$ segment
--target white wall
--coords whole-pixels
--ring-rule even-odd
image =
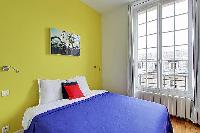
[[[127,73],[128,45],[128,7],[129,6],[125,5],[118,8],[108,12],[102,15],[102,38],[103,42],[102,49],[102,72],[103,84],[103,88],[112,92],[115,92],[123,94],[127,94]]]

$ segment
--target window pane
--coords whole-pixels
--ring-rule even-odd
[[[139,87],[143,87],[142,88],[146,86],[146,74],[138,74],[138,83]]]
[[[146,72],[146,61],[139,61],[138,64],[138,74],[145,74]]]
[[[164,73],[162,78],[163,80],[163,89],[174,89],[174,76],[172,75],[166,75]]]
[[[162,18],[169,17],[170,16],[174,16],[174,3],[166,3],[168,4],[164,4],[162,7]]]
[[[152,88],[157,88],[157,62],[147,62],[147,87]]]
[[[174,60],[174,47],[173,46],[171,47],[163,47],[162,50],[162,59],[165,60],[170,61]]]
[[[139,12],[138,15],[138,24],[145,23],[146,21],[146,11],[142,11],[144,12]]]
[[[147,10],[147,22],[150,21],[157,19],[157,7],[153,7],[153,8]]]
[[[183,14],[185,15],[176,16],[175,19],[175,29],[177,30],[184,29],[188,28],[188,14]]]
[[[162,81],[163,79],[163,89],[174,89],[174,75],[167,75],[163,74]]]
[[[174,29],[174,17],[169,17],[171,18],[162,19],[162,32],[173,31]]]
[[[158,88],[160,85],[157,84],[158,78],[162,78],[162,83],[163,89],[175,89],[183,91],[188,90],[188,71],[189,63],[188,50],[189,42],[188,44],[189,36],[188,30],[189,28],[188,0],[172,0],[168,1],[163,0],[161,9],[162,7],[161,29],[157,29],[158,25],[157,14],[158,10],[157,6],[151,8],[144,11],[138,12],[138,19],[137,24],[138,28],[138,47],[137,45],[138,50],[136,51],[138,55],[137,70],[137,86],[142,88],[146,87],[151,88]],[[158,70],[157,58],[158,56],[158,50],[161,52],[160,55],[162,58],[162,64]],[[157,47],[159,46],[158,41],[158,30],[161,30],[162,34],[161,43],[161,50]],[[161,77],[157,77],[158,71],[159,70],[162,70]]]
[[[138,49],[146,48],[146,36],[142,37],[139,37],[138,40]]]
[[[186,44],[188,44],[188,30],[182,30],[180,31],[176,31],[175,34],[175,45]]]
[[[147,62],[147,72],[152,74],[156,74],[157,72],[157,62]]]
[[[147,34],[152,34],[157,33],[157,21],[158,20],[147,23]]]
[[[148,73],[147,78],[147,85],[148,89],[155,88],[157,88],[157,74],[155,73]]]
[[[174,61],[163,61],[162,64],[162,73],[163,87],[165,89],[173,89],[174,87]]]
[[[140,49],[142,50],[138,50],[138,61],[145,61],[146,59],[146,49]]]
[[[163,61],[162,64],[162,70],[163,74],[168,75],[174,75],[174,61]]]
[[[162,33],[162,45],[165,46],[173,46],[174,44],[174,32],[169,32],[167,33]]]
[[[187,13],[188,11],[188,0],[176,0],[175,5],[175,13],[176,15],[184,13]]]
[[[149,48],[151,49],[147,49],[147,60],[150,61],[157,61],[157,48]]]
[[[157,47],[157,34],[155,34],[147,36],[147,48],[153,47]]]
[[[181,60],[177,61],[177,65],[175,71],[175,73],[180,75],[181,74],[188,74],[188,61],[179,61]]]
[[[188,45],[183,45],[179,46],[175,46],[175,59],[178,60],[188,60]]]
[[[146,24],[141,24],[143,25],[139,25],[138,28],[138,36],[142,36],[146,35]]]
[[[187,74],[185,75],[176,75],[175,78],[175,89],[180,90],[182,91],[187,90],[188,82],[188,75]]]

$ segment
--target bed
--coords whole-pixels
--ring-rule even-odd
[[[58,100],[58,101],[29,108],[25,112],[22,124],[24,128],[24,133],[172,133],[173,131],[168,112],[166,107],[162,105],[126,96],[120,95],[105,91],[92,91],[92,94],[88,96],[72,100]]]

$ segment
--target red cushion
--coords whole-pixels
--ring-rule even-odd
[[[68,94],[70,100],[72,99],[81,98],[79,97],[84,97],[84,96],[80,89],[78,84],[73,84],[75,85],[64,86],[65,89]]]

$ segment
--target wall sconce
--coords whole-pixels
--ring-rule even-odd
[[[4,71],[9,71],[11,69],[15,71],[17,73],[21,72],[15,67],[11,66],[3,66],[2,69]]]

